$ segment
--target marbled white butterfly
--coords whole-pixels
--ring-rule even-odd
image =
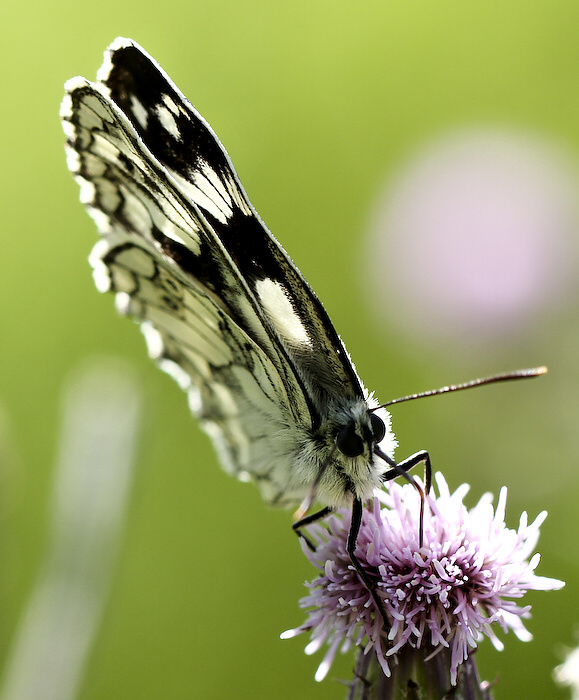
[[[324,308],[284,250],[266,228],[246,196],[228,156],[213,131],[155,61],[135,42],[120,37],[109,47],[95,83],[79,77],[67,81],[61,114],[67,142],[68,165],[81,187],[81,198],[102,234],[90,257],[98,290],[115,292],[118,309],[140,321],[151,357],[187,391],[191,408],[213,441],[224,468],[241,479],[255,481],[268,504],[286,505],[302,501],[302,517],[316,499],[328,507],[296,524],[296,529],[340,504],[352,504],[352,522],[348,546],[353,564],[371,591],[372,586],[354,554],[364,504],[384,482],[402,474],[417,485],[406,472],[418,463],[425,462],[428,492],[431,468],[427,451],[421,451],[396,464],[392,456],[396,445],[388,412],[365,389]],[[446,388],[442,391],[540,372],[532,370]]]

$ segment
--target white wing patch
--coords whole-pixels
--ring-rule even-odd
[[[177,116],[180,111],[178,105],[174,101],[169,95],[165,93],[162,97],[163,102],[167,108],[171,111],[173,115]]]
[[[131,104],[132,110],[135,116],[141,127],[146,128],[148,123],[148,113],[140,100],[134,95],[131,98]]]
[[[174,116],[166,106],[158,104],[156,108],[157,115],[162,125],[173,138],[177,141],[181,140],[181,135]]]
[[[299,316],[293,307],[284,288],[279,282],[267,278],[256,282],[255,286],[260,301],[268,317],[280,335],[291,344],[298,346],[311,346],[311,341],[308,332]]]

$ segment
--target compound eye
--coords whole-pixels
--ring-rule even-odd
[[[339,431],[336,437],[336,445],[341,452],[346,456],[351,458],[356,457],[362,454],[364,450],[364,442],[360,436],[355,433],[355,424],[352,422]]]
[[[374,413],[370,413],[370,423],[374,441],[376,443],[380,443],[385,436],[386,432],[386,428],[383,420],[378,416]]]

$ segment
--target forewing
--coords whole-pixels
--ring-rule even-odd
[[[98,77],[109,89],[111,97],[127,116],[147,147],[158,161],[164,165],[181,191],[200,211],[242,275],[273,334],[277,336],[305,386],[312,413],[322,412],[327,400],[363,396],[363,388],[344,347],[322,305],[289,257],[264,225],[248,200],[225,150],[210,127],[152,58],[139,46],[130,40],[117,39],[110,48]],[[225,303],[230,304],[228,289],[221,291]]]

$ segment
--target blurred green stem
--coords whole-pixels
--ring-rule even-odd
[[[75,700],[82,683],[85,669],[106,603],[131,488],[139,422],[140,404],[137,383],[129,367],[113,358],[89,362],[73,375],[65,392],[59,455],[56,462],[51,506],[52,516],[47,532],[48,540],[44,562],[35,587],[24,611],[11,649],[0,693],[1,700]]]

